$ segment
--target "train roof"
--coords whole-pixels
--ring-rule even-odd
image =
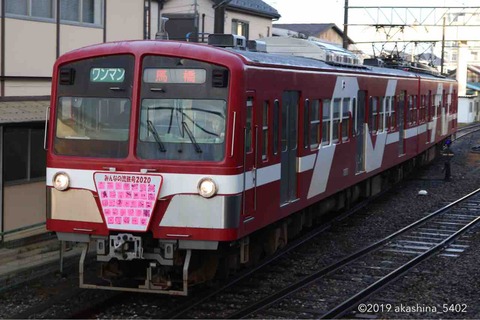
[[[409,77],[419,77],[438,80],[443,79],[447,81],[456,81],[452,79],[448,79],[441,75],[433,68],[424,65],[414,64],[408,62],[398,61],[391,59],[384,61],[377,59],[369,59],[367,64],[362,64],[355,54],[349,51],[327,42],[322,42],[317,39],[302,39],[286,37],[271,37],[258,40],[267,44],[263,48],[263,52],[243,50],[242,48],[226,48],[240,55],[252,64],[260,64],[286,67],[321,69],[334,72],[358,73],[375,74],[388,76]]]
[[[244,46],[234,46],[222,45],[218,46],[179,41],[157,40],[133,40],[129,41],[113,42],[93,45],[74,50],[63,55],[57,60],[57,64],[96,55],[105,55],[114,53],[122,53],[143,54],[146,52],[157,52],[161,50],[170,55],[181,52],[192,59],[199,55],[212,59],[234,57],[241,58],[245,64],[252,65],[294,68],[300,68],[315,69],[324,71],[381,75],[386,76],[409,77],[420,77],[430,79],[450,81],[454,80],[423,72],[416,72],[412,69],[404,70],[404,68],[382,67],[369,65],[348,63],[344,64],[333,61],[328,62],[311,55],[306,57],[289,53],[277,53],[246,50],[246,41]],[[238,36],[232,39],[237,40]],[[344,50],[338,47],[337,50]],[[216,55],[221,55],[218,57],[213,57]]]

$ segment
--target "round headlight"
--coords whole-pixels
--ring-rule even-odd
[[[63,191],[69,188],[70,183],[70,179],[68,175],[64,172],[59,172],[55,174],[53,178],[53,185],[55,188],[56,189],[60,191]]]
[[[199,181],[197,189],[198,189],[198,193],[203,197],[208,198],[213,197],[217,192],[217,187],[214,181],[210,178],[204,178]]]

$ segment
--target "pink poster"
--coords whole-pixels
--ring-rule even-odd
[[[161,175],[127,173],[98,172],[94,174],[94,178],[106,223],[109,229],[140,231],[145,231],[148,227],[159,193],[163,179]]]

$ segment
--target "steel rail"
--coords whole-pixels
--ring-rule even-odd
[[[254,313],[264,309],[276,302],[282,300],[310,284],[331,273],[370,253],[371,253],[382,247],[393,239],[419,226],[425,222],[443,213],[453,207],[475,195],[480,193],[480,189],[478,189],[441,208],[419,220],[411,224],[375,243],[358,251],[347,257],[324,268],[304,278],[298,282],[279,291],[275,294],[265,298],[229,316],[230,319],[247,318]],[[406,271],[445,247],[479,220],[479,217],[425,253],[421,255],[422,259],[418,257],[387,275],[388,281],[379,280],[367,288],[326,313],[322,318],[331,318],[336,316],[340,316],[350,308],[357,302],[371,294],[393,280]],[[427,255],[430,250],[435,250],[435,251]]]
[[[163,316],[163,318],[170,319],[182,319],[186,318],[187,313],[196,307],[210,300],[210,299],[241,281],[247,278],[254,273],[267,266],[278,259],[307,242],[333,227],[337,223],[344,220],[349,216],[364,208],[373,201],[391,189],[386,189],[378,194],[357,204],[340,215],[335,217],[320,225],[313,230],[307,233],[294,241],[290,242],[287,247],[282,249],[273,255],[261,261],[259,264],[240,273],[228,282],[220,287],[208,292],[199,299],[195,300],[190,300],[167,315]]]

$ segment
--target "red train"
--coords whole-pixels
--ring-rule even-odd
[[[190,285],[212,278],[217,273],[231,270],[274,251],[319,215],[346,206],[359,198],[375,194],[391,181],[398,181],[413,165],[433,159],[440,144],[457,129],[457,86],[455,81],[404,66],[394,68],[360,65],[338,55],[328,55],[328,61],[246,50],[243,37],[211,35],[212,45],[167,41],[135,41],[101,44],[75,50],[60,57],[54,67],[47,144],[47,182],[50,206],[47,228],[57,233],[59,239],[93,244],[100,271],[99,279],[87,279],[84,262],[89,246],[85,246],[80,262],[80,285],[84,287],[186,295]]]

